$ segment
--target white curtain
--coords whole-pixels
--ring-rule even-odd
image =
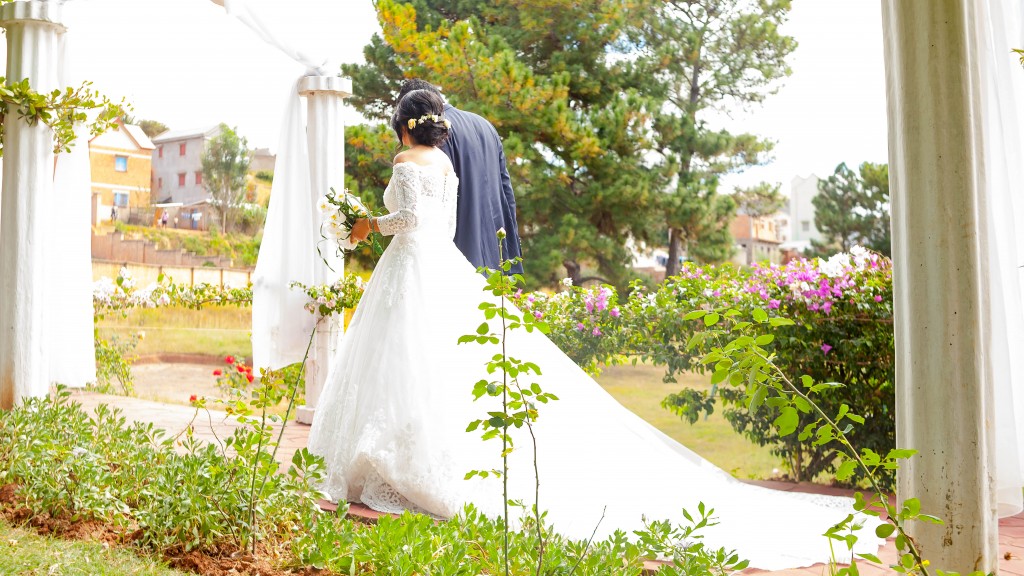
[[[80,388],[95,381],[95,362],[91,251],[91,170],[89,152],[90,133],[87,126],[81,124],[76,127],[76,139],[70,152],[57,154],[54,172],[54,204],[51,209],[51,219],[46,248],[47,280],[45,285],[46,299],[45,357],[50,364],[50,381]],[[73,84],[69,71],[68,32],[60,36],[58,76],[62,87]]]
[[[1022,488],[1024,484],[1024,318],[1021,286],[1024,269],[1024,137],[1024,70],[1010,48],[1024,47],[1024,8],[1019,0],[996,0],[992,2],[979,2],[978,22],[980,40],[978,69],[981,80],[980,90],[985,183],[987,204],[983,208],[983,223],[989,250],[990,296],[991,309],[989,350],[995,401],[996,427],[996,483],[1000,517],[1014,515],[1022,511]]]
[[[309,285],[313,283],[316,236],[309,223],[315,208],[311,193],[309,158],[302,101],[295,85],[290,91],[280,138],[267,218],[257,264],[253,277],[253,315],[252,328],[253,362],[256,367],[278,368],[302,360],[314,322],[313,316],[302,308],[307,300],[303,291],[289,289],[289,282],[296,281]]]
[[[319,235],[311,225],[316,213],[310,180],[310,162],[303,104],[297,85],[291,88],[282,127],[267,219],[257,265],[253,277],[253,319],[252,328],[253,362],[255,366],[277,368],[302,360],[315,320],[303,307],[307,300],[303,292],[288,287],[294,280],[309,285],[314,284],[314,268],[321,265],[315,251]],[[337,73],[338,68],[329,57],[336,48],[337,34],[322,34],[339,23],[344,10],[343,2],[316,0],[301,0],[290,4],[288,10],[281,10],[280,2],[267,0],[225,0],[225,10],[255,32],[262,39],[305,67],[308,75],[328,75]]]

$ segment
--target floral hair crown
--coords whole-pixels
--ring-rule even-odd
[[[407,125],[410,130],[415,128],[418,124],[422,124],[428,120],[431,120],[436,123],[440,122],[444,124],[445,127],[450,129],[451,125],[449,120],[436,114],[426,114],[417,119],[415,118],[410,118],[407,123]]]

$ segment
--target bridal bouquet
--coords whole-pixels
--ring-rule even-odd
[[[317,205],[323,219],[321,225],[321,237],[331,245],[341,252],[348,252],[353,250],[363,243],[354,241],[351,237],[351,231],[357,219],[366,218],[372,216],[361,200],[346,190],[339,195],[332,187],[329,192],[319,200]],[[370,245],[374,253],[378,255],[383,252],[380,241],[380,234],[372,232],[365,242]]]

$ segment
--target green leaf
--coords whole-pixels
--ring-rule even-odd
[[[695,310],[686,314],[683,318],[683,320],[688,321],[698,319],[703,317],[708,313],[703,310]]]
[[[878,526],[875,531],[876,536],[880,538],[887,538],[892,535],[895,530],[895,526],[889,523],[885,523]]]
[[[486,335],[489,331],[489,326],[487,322],[483,322],[478,327],[476,331],[478,335]]]
[[[773,423],[778,429],[779,436],[786,436],[795,432],[799,423],[799,418],[797,410],[791,406],[786,406],[781,409],[780,414]]]
[[[847,460],[840,465],[835,474],[836,480],[845,481],[852,477],[857,465],[856,461],[852,460]]]
[[[765,323],[768,319],[768,315],[766,311],[760,308],[755,308],[752,313],[752,316],[755,321],[759,323]]]
[[[704,316],[704,322],[705,326],[709,327],[714,325],[718,323],[720,319],[720,314],[713,312]]]
[[[751,397],[748,406],[748,411],[752,413],[756,412],[762,404],[768,393],[768,388],[765,386],[758,386],[754,393]]]
[[[769,324],[773,327],[790,326],[795,325],[795,322],[787,318],[774,317],[769,320]]]
[[[773,342],[775,338],[773,334],[765,334],[757,337],[755,341],[758,346],[765,346]]]

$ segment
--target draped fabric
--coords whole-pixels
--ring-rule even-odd
[[[989,324],[991,376],[994,388],[996,423],[996,482],[1000,517],[1022,512],[1022,488],[1024,484],[1024,339],[1024,320],[1021,285],[1024,278],[1024,120],[1024,71],[1010,48],[1024,47],[1024,6],[1017,0],[979,2],[978,36],[981,40],[978,67],[981,79],[980,92],[985,183],[987,206],[981,207],[988,248],[991,316]]]
[[[46,316],[45,357],[50,364],[50,381],[73,387],[83,387],[96,379],[92,287],[91,244],[91,171],[89,151],[90,132],[87,125],[79,124],[76,128],[76,139],[70,152],[57,154],[54,172],[54,202],[50,210],[50,226],[46,241]],[[61,86],[74,85],[70,71],[68,33],[60,35],[58,77]]]
[[[254,366],[276,368],[302,361],[315,320],[303,307],[307,299],[303,292],[289,288],[291,282],[314,284],[316,267],[322,265],[315,252],[320,234],[309,225],[316,213],[310,179],[310,158],[302,100],[295,85],[290,90],[283,121],[265,229],[253,278],[252,340]],[[308,0],[294,3],[282,11],[280,3],[257,0],[225,0],[224,5],[227,12],[252,30],[258,37],[281,50],[285,55],[307,68],[306,75],[328,75],[327,47],[315,43],[322,35],[314,34],[289,36],[287,31],[335,24],[337,20],[327,17],[326,8]],[[282,25],[287,18],[302,18],[303,27]]]
[[[255,366],[277,368],[302,360],[315,319],[303,307],[307,298],[302,291],[290,289],[289,283],[295,281],[309,285],[313,283],[315,250],[318,231],[310,228],[310,219],[315,209],[311,193],[308,147],[301,100],[296,86],[290,92],[282,128],[263,239],[253,279],[253,312],[252,329],[253,361]]]

